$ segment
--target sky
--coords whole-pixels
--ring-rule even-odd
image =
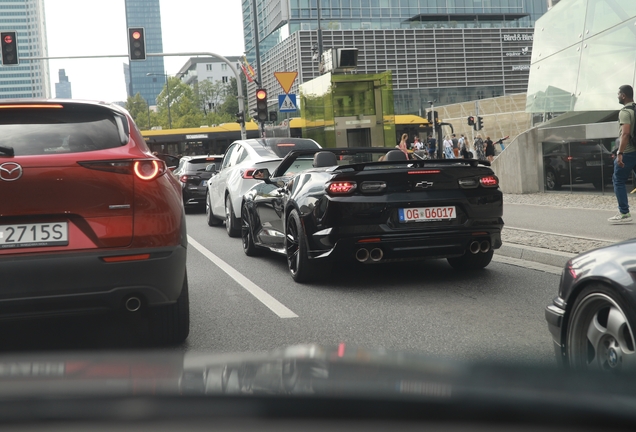
[[[127,55],[128,51],[124,0],[45,0],[48,52],[50,57],[96,55]],[[244,51],[241,0],[160,0],[164,52],[210,52],[225,56],[242,55]],[[73,98],[99,100],[109,102],[126,101],[126,93],[123,66],[128,58],[48,60],[51,77],[51,94],[55,98],[55,84],[58,80],[58,70],[64,68],[71,84]],[[165,57],[164,62],[167,73],[174,76],[190,57]]]

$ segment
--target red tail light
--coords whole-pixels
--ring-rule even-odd
[[[164,174],[166,171],[166,167],[164,161],[152,160],[139,160],[134,162],[134,172],[137,177],[142,180],[147,181],[153,180]]]
[[[497,187],[498,185],[498,179],[496,176],[490,175],[492,176],[488,176],[480,178],[480,184],[485,187]]]
[[[179,177],[180,182],[185,183],[187,182],[188,178],[188,176],[187,175],[183,175]]]
[[[356,189],[356,182],[342,181],[344,182],[333,182],[328,184],[327,189],[328,193],[335,195],[341,195],[348,194],[352,192]]]
[[[242,178],[245,179],[253,179],[253,174],[256,169],[257,168],[248,168],[242,171]]]
[[[91,169],[102,171],[111,172],[121,174],[132,174],[132,161],[91,161],[89,162],[78,162],[78,164],[86,168]]]
[[[418,170],[414,171],[409,171],[408,173],[409,175],[426,174],[436,174],[440,173],[440,170]]]
[[[150,254],[139,254],[137,255],[114,256],[108,257],[103,257],[102,260],[108,263],[118,262],[135,261],[145,260],[150,258]]]
[[[571,156],[563,156],[562,159],[563,161],[567,163],[567,162],[571,162],[574,158]]]

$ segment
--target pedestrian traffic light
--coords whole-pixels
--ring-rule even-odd
[[[16,32],[1,32],[0,35],[1,44],[2,60],[2,65],[18,65],[18,58],[17,43]]]
[[[257,118],[259,122],[266,122],[268,119],[267,90],[263,89],[257,89],[256,94],[256,100]]]
[[[129,27],[128,30],[129,52],[129,57],[131,61],[146,60],[146,52],[145,35],[145,31],[143,27]]]
[[[467,120],[467,124],[470,126],[474,126],[475,122],[475,118],[473,116],[469,116]]]
[[[244,112],[239,112],[237,113],[236,114],[236,122],[240,124],[242,127],[245,123]]]
[[[483,118],[479,116],[477,118],[477,124],[475,130],[481,130],[483,127]]]
[[[270,111],[269,114],[269,121],[272,122],[277,122],[278,118],[278,113],[275,111]]]

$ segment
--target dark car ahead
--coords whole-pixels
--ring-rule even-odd
[[[292,151],[270,175],[267,169],[256,170],[252,177],[264,179],[245,194],[242,206],[242,227],[243,247],[246,255],[254,255],[260,250],[266,249],[287,255],[290,274],[296,282],[310,281],[336,260],[349,259],[368,264],[428,258],[447,258],[452,267],[463,270],[483,268],[490,263],[495,249],[501,246],[503,204],[497,178],[487,164],[470,159],[427,160],[411,161],[398,149],[340,149]]]
[[[632,370],[636,369],[636,342],[634,336],[636,321],[636,243],[636,239],[581,254],[567,262],[561,277],[558,295],[551,304],[546,307],[545,314],[553,339],[557,362],[562,365],[577,369],[589,369],[607,371]]]
[[[216,173],[220,167],[224,156],[220,155],[218,156],[184,156],[180,159],[178,167],[173,171],[173,175],[177,178],[181,185],[184,205],[186,207],[203,209],[205,207],[208,184],[209,179]]]
[[[559,143],[555,144],[546,143],[543,156],[544,162],[545,186],[546,190],[559,190],[564,185],[591,183],[597,189],[601,189],[603,185],[611,185],[614,166],[613,154],[601,144],[593,143]]]
[[[186,267],[187,239],[180,187],[170,175],[164,162],[151,154],[128,112],[114,105],[61,100],[0,102],[0,319],[60,314],[120,311],[148,317],[138,324],[150,330],[148,336],[152,341],[173,343],[183,341],[189,333],[189,306]]]

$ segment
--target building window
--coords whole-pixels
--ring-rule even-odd
[[[206,70],[210,71],[212,70],[212,66],[214,65],[211,64],[206,64]]]
[[[221,69],[222,71],[226,71],[228,67],[228,65],[224,63],[222,64],[221,65]]]
[[[222,82],[224,83],[228,83],[228,78],[227,76],[223,76],[222,78]]]

